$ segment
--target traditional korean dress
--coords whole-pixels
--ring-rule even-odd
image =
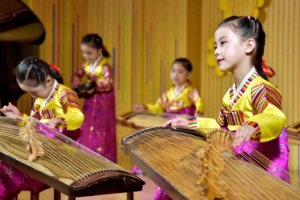
[[[88,83],[94,81],[97,85],[93,94],[85,95],[83,110],[85,116],[85,120],[81,128],[82,132],[81,136],[78,141],[78,142],[94,151],[108,159],[116,163],[117,159],[116,134],[116,127],[115,104],[115,98],[113,82],[113,76],[112,69],[108,62],[107,58],[101,56],[99,59],[92,64],[89,62],[85,62],[81,68],[75,74],[74,79],[79,79],[85,75],[86,75]]]
[[[197,118],[197,122],[198,130],[205,133],[214,128],[221,128],[229,130],[234,134],[237,129],[243,125],[249,125],[254,127],[256,131],[251,141],[242,143],[239,148],[236,149],[238,153],[245,152],[243,151],[250,152],[255,149],[272,161],[272,165],[266,170],[275,176],[280,178],[289,183],[290,179],[288,175],[288,140],[286,131],[284,127],[286,120],[284,113],[281,110],[281,103],[282,97],[280,92],[269,82],[259,76],[254,67],[246,76],[240,85],[236,88],[234,83],[223,98],[223,104],[220,110],[217,120],[209,118]],[[158,188],[155,193],[154,200],[170,200],[171,198],[160,188]]]
[[[39,120],[43,123],[48,123],[50,119],[55,118],[61,118],[62,124],[58,126],[57,131],[58,131],[70,137],[75,140],[80,136],[80,127],[84,119],[83,113],[81,112],[77,95],[74,91],[65,86],[54,81],[54,85],[52,91],[46,99],[37,98],[34,103],[31,113],[31,116]],[[36,192],[40,192],[45,189],[49,187],[49,186],[15,168],[2,162],[0,164],[0,200],[9,200],[16,196],[23,190],[28,190]],[[20,125],[23,125],[28,117],[25,113],[20,113],[20,117],[21,121],[19,121]]]
[[[146,104],[146,106],[149,112],[156,113],[173,113],[184,114],[188,115],[193,116],[197,113],[203,115],[204,113],[204,103],[198,92],[196,88],[192,87],[192,85],[187,83],[187,84],[183,85],[181,89],[175,90],[177,89],[173,86],[161,96],[154,105],[152,104]]]
[[[255,149],[272,161],[272,165],[266,170],[275,176],[280,178],[290,183],[290,179],[288,175],[288,155],[289,157],[288,139],[286,129],[284,128],[286,120],[285,116],[281,109],[281,103],[282,97],[280,92],[269,82],[259,76],[254,67],[253,68],[244,79],[242,83],[236,88],[233,84],[223,98],[223,104],[220,110],[217,120],[205,118],[197,118],[199,130],[203,129],[205,133],[206,128],[221,128],[229,130],[234,134],[237,129],[243,125],[248,125],[253,126],[256,130],[255,134],[252,137],[251,141],[242,143],[239,148],[235,149],[239,152],[244,151],[248,152]]]

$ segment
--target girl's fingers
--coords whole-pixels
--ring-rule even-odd
[[[171,124],[172,124],[172,120],[170,120],[166,122],[161,126],[165,127]]]
[[[233,145],[235,147],[239,146],[246,138],[246,135],[244,134],[239,134],[235,136],[233,142],[232,146]]]
[[[249,141],[251,139],[252,135],[251,133],[248,133],[245,138],[246,141]]]
[[[176,130],[177,123],[176,125],[176,123],[172,123],[171,127]]]

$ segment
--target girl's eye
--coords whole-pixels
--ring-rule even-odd
[[[215,51],[217,48],[217,46],[215,44],[214,47]]]
[[[221,45],[223,45],[227,42],[221,42]]]

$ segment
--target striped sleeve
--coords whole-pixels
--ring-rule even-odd
[[[75,92],[69,89],[63,89],[60,95],[60,103],[61,103],[65,114],[62,116],[60,116],[60,118],[62,122],[59,128],[61,128],[69,130],[73,130],[78,129],[81,125],[84,119],[83,113],[82,113],[80,109],[79,102],[77,95]]]
[[[226,108],[223,104],[219,112],[217,119],[217,123],[222,127],[227,126],[228,124],[227,119],[226,121],[226,117],[227,111],[226,113]]]
[[[63,90],[61,94],[60,98],[63,108],[65,111],[70,107],[76,108],[80,109],[79,102],[78,98],[76,93],[71,90]]]
[[[147,107],[148,111],[148,112],[155,113],[162,113],[166,111],[167,107],[168,100],[167,93],[169,92],[165,92],[156,102],[155,104],[146,104],[145,106]]]
[[[281,110],[281,102],[282,96],[280,92],[276,88],[271,85],[262,82],[253,86],[251,89],[251,97],[252,105],[256,112],[256,114],[249,118],[242,125],[249,125],[255,128],[256,132],[253,134],[252,139],[260,142],[264,142],[269,141],[278,137],[282,130],[286,122],[286,118],[284,114]]]
[[[195,105],[196,109],[196,112],[202,115],[203,115],[205,110],[204,108],[204,106],[205,108],[204,103],[197,90],[198,89],[194,89],[189,93],[188,97],[191,103]]]
[[[84,67],[86,63],[85,61],[74,74],[73,77],[73,79],[79,79],[84,76],[85,72],[84,69]]]
[[[266,84],[262,83],[260,83],[252,88],[251,95],[252,103],[257,112],[258,113],[262,113],[268,105],[269,104],[271,104],[281,110],[281,101],[282,97],[280,93],[274,88]]]
[[[97,85],[97,91],[102,92],[107,92],[112,90],[113,88],[113,74],[111,66],[107,63],[102,67],[103,75],[103,79],[102,77],[95,81]]]

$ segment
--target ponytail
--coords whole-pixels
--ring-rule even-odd
[[[58,83],[63,84],[63,82],[64,82],[62,77],[60,73],[60,69],[57,65],[53,64],[51,64],[49,65],[51,72],[51,77],[55,79]]]
[[[262,59],[259,59],[255,67],[259,75],[265,79],[266,80],[268,80],[268,76],[270,78],[274,76],[275,74],[275,72],[268,63],[268,62]]]

